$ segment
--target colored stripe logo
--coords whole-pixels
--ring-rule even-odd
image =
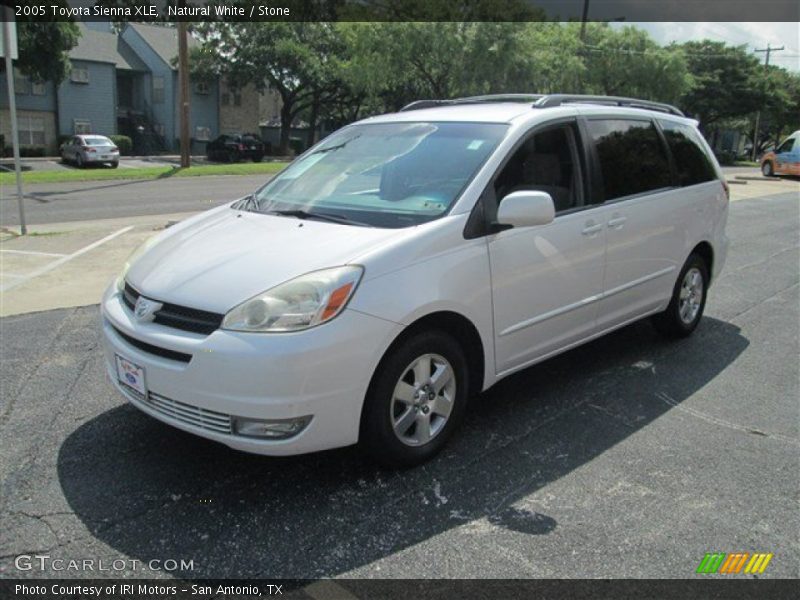
[[[730,553],[706,553],[696,570],[696,573],[703,574],[711,574],[715,573],[726,574],[737,574],[741,573],[750,574],[760,574],[764,572],[774,555],[773,553],[755,553],[751,554],[746,552]]]

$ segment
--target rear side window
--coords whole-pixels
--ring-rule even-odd
[[[681,186],[689,186],[717,179],[715,170],[698,138],[698,134],[691,126],[668,121],[660,121],[662,128],[675,162]]]
[[[636,195],[671,186],[671,172],[666,153],[655,126],[648,121],[617,119],[588,120],[588,130],[596,148],[603,180],[606,201],[627,196]]]

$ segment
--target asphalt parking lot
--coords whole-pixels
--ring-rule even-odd
[[[193,560],[193,570],[176,574],[187,577],[377,577],[381,578],[692,577],[705,552],[771,552],[775,555],[763,577],[800,577],[800,497],[800,433],[798,425],[800,316],[798,312],[800,197],[792,190],[732,202],[729,229],[732,245],[726,269],[712,288],[704,322],[690,340],[663,342],[644,321],[509,378],[473,401],[465,426],[442,455],[425,466],[405,472],[382,471],[362,460],[353,449],[282,459],[249,456],[169,428],[126,405],[106,380],[101,359],[97,306],[48,311],[1,318],[2,399],[0,403],[0,577],[109,576],[120,572],[71,573],[15,569],[15,556],[42,552],[61,559]],[[138,577],[169,577],[166,571],[126,571]]]

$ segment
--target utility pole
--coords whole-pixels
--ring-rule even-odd
[[[3,7],[3,52],[5,60],[9,106],[9,113],[11,124],[11,134],[16,181],[16,185],[21,235],[28,234],[25,220],[21,173],[18,130],[14,84],[13,64],[12,60],[14,49],[12,45],[12,34],[15,26],[13,13],[10,7]]]
[[[582,15],[580,33],[579,37],[580,41],[579,50],[580,55],[585,56],[586,52],[585,43],[586,28],[589,9],[589,0],[584,0],[583,12]],[[585,90],[584,83],[579,75],[578,90],[582,94]]]
[[[757,153],[760,124],[760,110],[758,110],[756,116],[755,126],[753,138],[753,146],[751,155],[751,159],[755,161],[757,157]],[[775,52],[782,51],[786,48],[784,46],[772,48],[768,42],[766,49],[755,49],[755,52],[760,53],[765,53],[765,73],[767,73],[769,65],[771,52]]]
[[[180,141],[181,167],[184,168],[190,167],[190,101],[189,86],[187,26],[186,22],[182,20],[178,22],[178,51],[179,63],[180,113]]]

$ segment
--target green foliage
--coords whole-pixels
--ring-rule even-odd
[[[679,47],[684,51],[692,82],[690,88],[682,95],[681,105],[696,118],[700,121],[702,126],[707,129],[715,127],[719,121],[754,112],[763,105],[765,98],[758,59],[747,52],[744,47],[731,47],[722,42],[704,40],[688,42]]]
[[[56,85],[66,78],[71,68],[68,56],[69,51],[79,43],[80,31],[75,23],[69,22],[52,22],[19,20],[17,24],[19,58],[15,61],[15,65],[21,72],[37,81],[53,81]]]
[[[125,156],[130,156],[132,152],[133,145],[130,137],[123,135],[112,135],[108,137],[119,149],[120,155]]]

